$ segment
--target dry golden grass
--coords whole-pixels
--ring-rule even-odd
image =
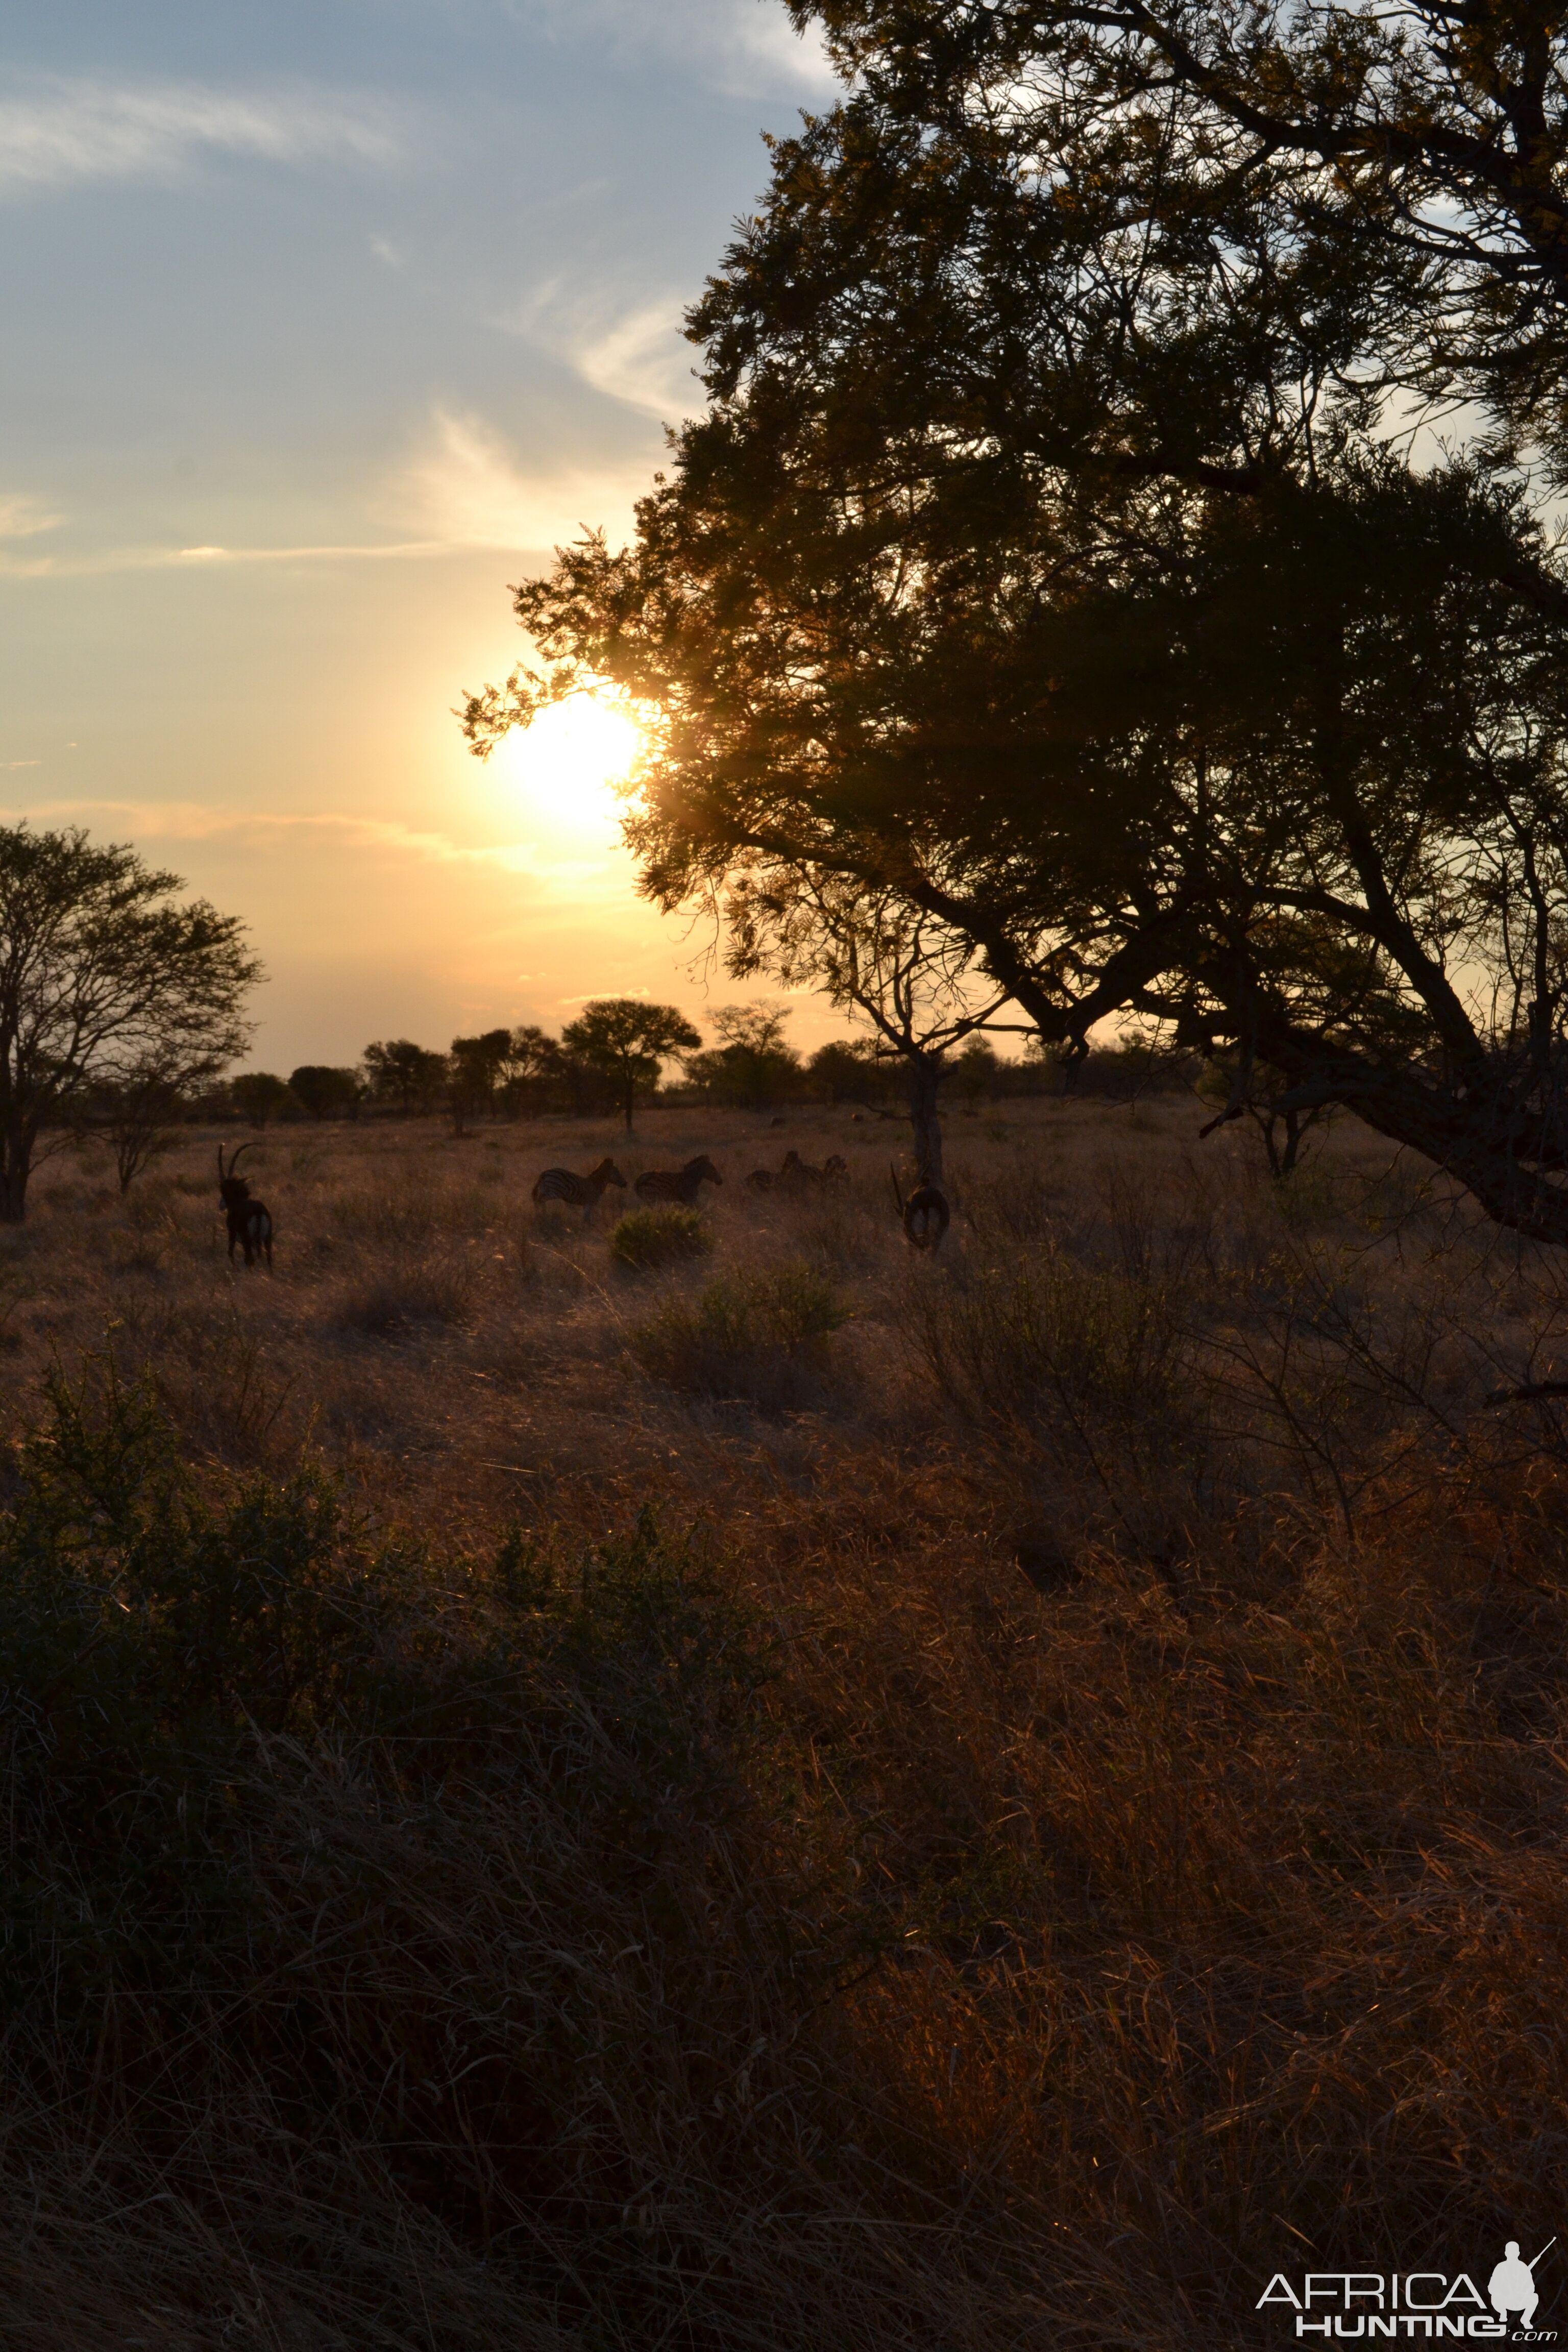
[[[207,1493],[324,1464],[374,1545],[416,1534],[436,1615],[483,1594],[504,1528],[517,1521],[560,1563],[654,1508],[713,1563],[705,1608],[766,1676],[694,1681],[674,1731],[621,1733],[644,1654],[624,1629],[520,1719],[506,1767],[449,1759],[433,1782],[320,1727],[225,1769],[263,1813],[243,1963],[227,1948],[184,2006],[58,1979],[47,2019],[13,1988],[0,2346],[699,2347],[707,2352],[1257,2343],[1256,2296],[1274,2269],[1471,2266],[1506,2235],[1549,2237],[1565,2139],[1563,1786],[1568,1444],[1555,1406],[1485,1407],[1489,1390],[1568,1370],[1563,1276],[1348,1127],[1283,1188],[1233,1130],[1197,1145],[1194,1106],[1013,1103],[951,1128],[954,1231],[935,1263],[910,1255],[891,1210],[889,1125],[658,1110],[628,1148],[605,1125],[497,1128],[456,1139],[431,1123],[282,1130],[246,1162],[279,1225],[275,1275],[228,1268],[205,1137],[117,1201],[90,1162],[48,1171],[26,1229],[0,1234],[0,1362],[15,1430],[36,1421],[43,1376],[95,1358],[151,1377]],[[618,1192],[591,1220],[528,1204],[542,1165],[589,1166],[608,1148],[627,1177],[710,1150],[727,1181],[702,1199],[711,1255],[639,1270],[611,1256]],[[850,1160],[844,1193],[758,1199],[742,1180],[785,1148]],[[426,1658],[419,1616],[375,1638]]]

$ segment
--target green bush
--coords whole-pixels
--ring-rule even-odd
[[[640,1843],[684,1790],[721,1811],[717,1740],[738,1723],[761,1671],[714,1572],[645,1513],[629,1537],[583,1549],[510,1535],[492,1559],[437,1562],[420,1544],[366,1535],[325,1473],[307,1468],[281,1485],[252,1479],[214,1500],[180,1459],[152,1393],[100,1369],[79,1385],[51,1384],[46,1424],[20,1447],[15,1499],[0,1517],[0,1719],[6,1796],[7,1869],[0,1900],[0,2013],[89,2041],[110,2027],[123,2055],[142,2032],[161,2042],[182,2013],[227,1989],[244,2005],[280,1928],[270,1879],[304,1786],[328,1775],[370,1814],[478,1805],[543,1780],[558,1840]]]
[[[707,1286],[695,1304],[673,1301],[636,1327],[629,1340],[635,1360],[651,1377],[688,1392],[718,1398],[733,1398],[781,1410],[820,1399],[830,1336],[848,1319],[849,1311],[829,1282],[807,1265],[794,1264],[757,1273],[721,1278]]]
[[[640,1271],[710,1255],[715,1245],[711,1227],[696,1211],[675,1203],[648,1210],[633,1211],[620,1217],[610,1236],[610,1253],[618,1262]]]

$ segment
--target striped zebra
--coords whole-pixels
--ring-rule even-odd
[[[696,1201],[700,1184],[706,1181],[719,1186],[724,1180],[707,1155],[700,1155],[689,1160],[680,1171],[646,1171],[636,1179],[635,1190],[639,1197],[647,1202],[678,1202],[689,1207]]]
[[[795,1150],[791,1150],[786,1155],[776,1180],[780,1188],[787,1192],[799,1192],[822,1186],[825,1181],[823,1169],[802,1160]]]
[[[626,1189],[626,1180],[610,1158],[606,1157],[585,1177],[557,1167],[544,1171],[533,1185],[531,1197],[536,1206],[552,1202],[583,1206],[585,1221],[597,1205],[606,1187],[611,1184]]]

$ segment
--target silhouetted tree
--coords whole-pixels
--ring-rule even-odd
[[[261,968],[243,948],[243,926],[202,901],[179,901],[180,877],[147,866],[129,845],[92,844],[84,831],[36,832],[25,824],[0,827],[0,1221],[21,1222],[33,1168],[71,1139],[74,1120],[96,1091],[130,1084],[152,1064],[210,1074],[242,1050],[251,1032],[241,1007]]]
[[[568,1052],[615,1080],[619,1095],[627,1134],[631,1133],[637,1087],[656,1085],[663,1059],[700,1046],[700,1034],[677,1008],[630,998],[613,998],[590,1002],[580,1017],[563,1031],[562,1043]]]
[[[1448,1169],[1498,1220],[1544,1238],[1568,1240],[1568,573],[1502,460],[1532,431],[1562,442],[1568,242],[1553,195],[1568,138],[1555,93],[1568,35],[1540,8],[1397,22],[1325,9],[968,9],[932,0],[833,0],[816,13],[842,37],[848,95],[774,151],[773,184],[692,316],[712,404],[682,432],[623,552],[585,539],[517,593],[517,613],[548,664],[467,706],[475,746],[589,680],[606,680],[658,714],[631,836],[658,903],[708,906],[738,885],[786,892],[800,871],[837,878],[973,957],[971,970],[1074,1058],[1107,1016],[1134,1012],[1184,1050],[1232,1058],[1238,1107],[1261,1085],[1281,1117],[1334,1101]],[[1488,412],[1471,451],[1413,468],[1385,404],[1394,384],[1416,400],[1463,392]]]
[[[461,1134],[468,1119],[492,1112],[497,1093],[511,1053],[511,1033],[503,1027],[475,1036],[453,1038],[448,1062],[448,1104],[457,1131]]]
[[[167,1153],[180,1140],[180,1123],[195,1091],[214,1074],[211,1064],[185,1065],[178,1058],[153,1054],[95,1088],[84,1106],[84,1128],[106,1140],[113,1154],[120,1192],[125,1194],[137,1175],[156,1159]]]
[[[350,1068],[323,1066],[302,1066],[292,1072],[288,1082],[290,1090],[312,1119],[319,1120],[328,1117],[352,1115],[357,1108],[361,1088],[356,1073]]]
[[[367,1086],[375,1101],[395,1103],[404,1113],[431,1108],[445,1088],[447,1079],[447,1057],[405,1039],[373,1043],[364,1049],[363,1065]]]
[[[865,1102],[877,1084],[874,1045],[868,1037],[849,1040],[835,1039],[824,1044],[811,1057],[806,1068],[809,1080],[818,1088],[826,1090],[829,1102],[836,1105],[844,1100]]]
[[[287,1082],[272,1072],[247,1072],[231,1080],[230,1090],[237,1108],[247,1123],[260,1130],[271,1120],[285,1117],[300,1109]]]
[[[504,1092],[509,1110],[542,1108],[552,1087],[561,1085],[563,1076],[563,1055],[560,1043],[535,1024],[513,1028],[504,1067]]]
[[[788,1014],[759,1006],[720,1007],[710,1018],[721,1042],[717,1047],[689,1055],[685,1064],[687,1076],[721,1102],[744,1108],[759,1108],[783,1098],[797,1086],[801,1073],[800,1057],[784,1041],[784,1025]]]

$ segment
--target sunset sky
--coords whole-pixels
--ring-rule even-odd
[[[742,992],[688,975],[698,940],[641,905],[584,741],[514,742],[485,768],[468,756],[449,711],[462,690],[503,675],[522,649],[506,590],[585,522],[625,535],[632,500],[661,457],[660,427],[699,404],[679,317],[767,176],[761,138],[830,96],[830,78],[773,0],[55,0],[0,19],[0,778],[8,812],[132,841],[247,922],[269,971],[253,1060],[267,1067],[355,1059],[370,1037],[405,1034],[440,1046],[456,1032],[529,1020],[557,1029],[589,994],[645,992],[701,1013]],[[810,1045],[838,1024],[806,1003],[791,1034]]]

